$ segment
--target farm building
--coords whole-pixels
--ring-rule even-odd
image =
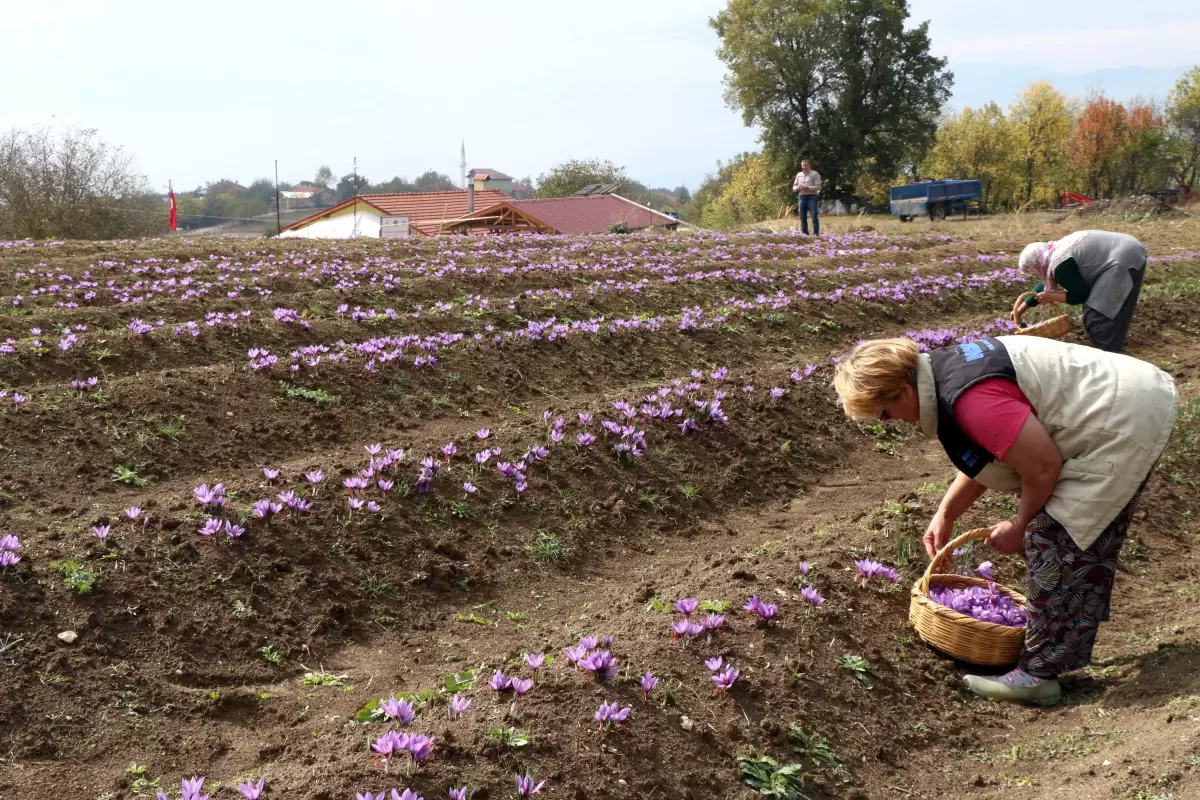
[[[514,183],[512,177],[496,170],[485,168],[479,168],[468,171],[467,176],[477,192],[490,191],[500,191],[512,197],[514,191]]]
[[[359,195],[284,227],[279,236],[283,238],[386,238],[411,235],[433,236],[443,231],[448,223],[456,222],[476,208],[495,204],[510,198],[501,191],[454,191]]]
[[[630,230],[653,228],[671,231],[679,226],[678,220],[616,195],[609,195],[522,200],[508,199],[467,214],[462,219],[444,226],[447,232],[480,234],[495,233],[531,232],[565,234],[602,233],[621,222]]]

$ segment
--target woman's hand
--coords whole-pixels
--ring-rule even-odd
[[[991,532],[985,541],[986,545],[1004,554],[1014,554],[1022,551],[1024,539],[1024,529],[1016,525],[1011,519],[997,524],[991,528]]]
[[[931,520],[923,538],[924,545],[930,560],[942,549],[951,538],[955,525],[940,514],[935,514]]]
[[[1036,294],[1036,298],[1039,304],[1067,303],[1067,296],[1065,292],[1054,290],[1045,290]]]

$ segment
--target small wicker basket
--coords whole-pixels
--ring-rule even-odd
[[[912,587],[909,619],[923,641],[956,659],[973,664],[993,666],[1010,666],[1018,661],[1024,643],[1025,629],[979,620],[932,601],[929,596],[931,585],[953,588],[986,587],[989,582],[981,578],[938,572],[947,567],[953,551],[967,542],[986,538],[991,531],[985,528],[969,531],[952,540],[937,553],[922,576]],[[1026,606],[1026,598],[1014,590],[997,585],[997,589],[1022,606]]]
[[[1071,330],[1072,324],[1070,318],[1057,303],[1053,304],[1058,313],[1055,317],[1045,321],[1022,327],[1020,320],[1020,308],[1026,299],[1035,295],[1035,292],[1027,292],[1020,295],[1013,307],[1012,318],[1016,328],[1011,334],[1059,339]]]

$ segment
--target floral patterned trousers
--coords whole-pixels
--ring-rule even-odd
[[[1119,552],[1125,540],[1131,519],[1141,494],[1140,490],[1088,549],[1080,550],[1063,527],[1044,511],[1038,514],[1025,532],[1024,549],[1029,579],[1027,598],[1028,621],[1024,647],[1019,666],[1028,674],[1046,679],[1090,664],[1100,621],[1107,621]]]

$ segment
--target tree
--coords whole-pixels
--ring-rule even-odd
[[[1116,187],[1117,160],[1129,137],[1128,126],[1128,114],[1124,106],[1101,93],[1092,97],[1084,106],[1078,116],[1068,139],[1067,152],[1069,165],[1081,178],[1087,192],[1094,197],[1112,197]]]
[[[1039,200],[1051,202],[1065,177],[1064,172],[1067,140],[1072,128],[1072,117],[1064,96],[1046,82],[1036,82],[1027,87],[1020,100],[1010,108],[1010,114],[1024,182],[1023,200],[1027,203],[1035,199],[1035,185],[1039,188]]]
[[[1188,191],[1192,191],[1195,186],[1200,168],[1200,65],[1186,72],[1176,84],[1169,96],[1166,112],[1174,172],[1180,185]]]
[[[388,181],[370,186],[369,191],[373,193],[405,193],[418,191],[417,187],[412,183],[403,177],[397,176]]]
[[[245,192],[245,196],[253,198],[269,205],[274,203],[275,199],[275,185],[272,179],[268,178],[260,178],[252,182]]]
[[[905,29],[908,12],[905,0],[731,0],[726,8],[709,22],[722,40],[718,54],[728,67],[726,103],[741,111],[745,124],[761,126],[765,154],[773,164],[773,180],[785,188],[806,157],[822,175],[826,193],[836,197],[851,197],[859,175],[895,176],[905,164],[919,161],[932,143],[940,110],[949,96],[952,75],[945,70],[947,61],[930,55],[927,22]]]
[[[685,185],[680,185],[673,190],[673,193],[680,204],[687,204],[691,199],[691,195],[688,189]]]
[[[978,179],[981,183],[982,199],[985,206],[1005,206],[1012,202],[1018,183],[1017,166],[1018,158],[1012,126],[998,105],[990,103],[980,109],[964,108],[959,114],[944,118],[939,127],[934,145],[922,168],[922,174],[940,179]]]
[[[415,179],[416,191],[426,192],[439,191],[450,191],[458,188],[450,178],[449,176],[432,170],[428,170]]]
[[[313,184],[323,189],[329,189],[334,180],[334,174],[328,165],[323,165],[317,169]]]
[[[554,166],[546,173],[539,176],[536,197],[563,197],[570,196],[587,186],[593,184],[626,184],[629,180],[623,167],[619,167],[607,160],[590,159],[586,160],[570,160]]]
[[[1118,183],[1117,191],[1127,194],[1134,194],[1165,186],[1168,182],[1169,162],[1168,142],[1162,113],[1150,102],[1135,100],[1128,109],[1127,122],[1127,137],[1117,158],[1116,174]]]
[[[350,173],[343,176],[337,185],[337,200],[341,202],[364,192],[370,187],[370,181],[364,176]]]
[[[742,225],[776,217],[781,206],[780,197],[770,177],[771,168],[767,159],[761,154],[744,154],[727,168],[723,185],[719,194],[705,205],[701,214],[701,224],[708,228],[729,229]]]
[[[13,129],[0,135],[0,238],[108,239],[150,235],[167,230],[167,208],[164,200],[151,191],[144,176],[135,171],[133,159],[122,151],[99,140],[94,129],[74,128],[58,131],[45,127],[28,130]]]

